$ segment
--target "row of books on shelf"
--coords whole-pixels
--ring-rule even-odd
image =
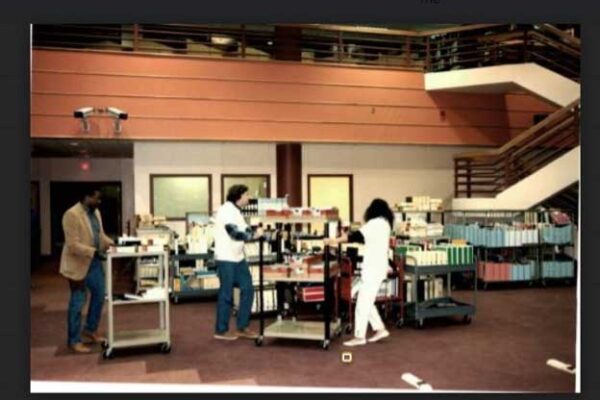
[[[148,266],[139,264],[141,265],[138,265],[138,278],[156,278],[159,276],[160,270],[160,266],[156,266],[152,265]]]
[[[421,280],[417,285],[422,285],[422,288],[417,287],[417,295],[419,299],[426,301],[442,297],[444,296],[444,283],[442,277],[427,277]],[[411,280],[406,281],[406,290],[405,294],[406,302],[410,303],[415,301],[416,299],[413,298],[413,286],[415,283]]]
[[[267,288],[263,290],[262,294],[263,302],[263,309],[266,313],[277,309],[277,293],[275,288]],[[251,313],[259,313],[259,306],[260,292],[256,290],[253,295],[254,297],[252,306]],[[239,302],[235,304],[239,304]],[[239,297],[239,291],[238,294]]]
[[[487,282],[494,281],[529,281],[536,278],[536,274],[535,261],[532,260],[526,263],[490,262],[478,262],[478,277],[482,280]]]
[[[427,250],[423,250],[420,246],[400,244],[396,246],[396,254],[406,257],[406,265],[423,266],[448,265],[467,265],[474,263],[474,253],[473,246],[467,245],[441,244],[436,245]]]
[[[538,278],[538,274],[535,261],[531,260],[525,263],[489,262],[482,262],[478,263],[478,275],[480,279],[487,282],[496,281],[530,281]],[[542,261],[541,266],[541,278],[573,278],[575,271],[574,261]]]
[[[492,247],[520,247],[526,245],[531,245],[540,243],[555,244],[568,244],[572,242],[572,225],[559,226],[552,226],[540,225],[536,227],[530,227],[502,225],[497,225],[493,227],[484,227],[477,224],[467,225],[448,224],[444,226],[444,235],[452,239],[464,239],[475,246]]]
[[[542,264],[542,271],[541,269],[542,278],[573,278],[575,271],[574,261],[543,261]]]

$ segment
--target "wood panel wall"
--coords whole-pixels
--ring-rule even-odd
[[[37,138],[109,138],[135,140],[195,140],[295,142],[372,143],[471,145],[499,145],[531,125],[533,114],[544,112],[549,106],[526,95],[438,93],[431,94],[424,91],[423,73],[417,72],[354,67],[315,65],[292,62],[229,60],[160,55],[35,49],[32,56],[31,136]],[[127,111],[129,116],[120,135],[114,133],[110,117],[95,117],[91,119],[91,132],[82,134],[80,122],[73,118],[73,110],[84,106],[106,107],[113,106]]]

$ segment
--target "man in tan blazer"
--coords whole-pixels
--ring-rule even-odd
[[[68,311],[68,344],[73,351],[81,353],[88,353],[92,350],[81,342],[82,334],[93,343],[102,343],[105,339],[98,335],[97,331],[102,312],[105,294],[105,280],[102,262],[106,259],[105,253],[108,247],[115,244],[103,231],[101,217],[98,207],[101,203],[101,193],[97,188],[91,187],[82,192],[79,202],[65,212],[62,220],[65,242],[62,251],[60,265],[60,272],[69,282],[71,293]],[[81,333],[81,312],[86,300],[86,289],[90,291],[91,297],[84,331]]]

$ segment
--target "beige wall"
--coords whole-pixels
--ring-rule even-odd
[[[112,159],[104,158],[88,159],[91,168],[87,171],[80,170],[81,159],[75,158],[32,158],[31,163],[31,181],[39,181],[40,189],[41,227],[42,231],[41,246],[41,253],[48,256],[51,252],[51,225],[50,202],[50,182],[55,181],[120,181],[122,186],[122,213],[123,229],[126,229],[127,221],[134,216],[133,199],[134,194],[133,187],[133,159]]]
[[[307,204],[307,174],[352,174],[354,186],[354,220],[360,220],[366,208],[373,198],[380,197],[389,202],[391,206],[404,200],[406,196],[427,195],[444,199],[448,204],[453,195],[453,182],[454,178],[453,163],[453,155],[465,151],[477,151],[472,147],[388,145],[333,145],[305,144],[302,151],[303,175],[302,187],[304,204]]]
[[[277,190],[276,183],[276,157],[275,144],[271,143],[183,142],[136,142],[134,147],[135,205],[135,212],[139,214],[150,213],[150,174],[210,174],[212,178],[212,210],[215,211],[221,203],[221,174],[269,174],[271,178],[271,193],[275,194]],[[169,224],[181,235],[185,230],[185,225],[181,223]]]
[[[354,179],[354,220],[359,219],[371,200],[376,197],[382,197],[393,205],[412,195],[428,195],[449,201],[453,195],[453,155],[465,151],[474,151],[480,149],[472,147],[440,146],[314,144],[313,144],[304,144],[302,151],[302,182],[303,204],[308,204],[307,191],[307,174],[352,174]],[[212,210],[216,210],[221,202],[220,196],[221,186],[220,175],[224,173],[254,173],[271,175],[271,194],[276,194],[276,152],[274,143],[175,142],[137,142],[134,149],[135,213],[150,213],[150,174],[212,174]],[[183,223],[170,224],[181,233],[185,228]]]

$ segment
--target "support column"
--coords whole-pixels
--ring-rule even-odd
[[[302,145],[297,143],[276,144],[276,163],[277,185],[277,197],[284,197],[287,193],[289,206],[298,207],[302,206]]]
[[[274,50],[275,48],[274,58],[279,60],[296,61],[301,61],[302,52],[301,45],[302,29],[295,27],[289,27],[275,26],[275,37]]]

